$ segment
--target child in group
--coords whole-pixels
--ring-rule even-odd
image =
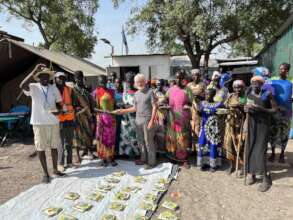
[[[211,172],[215,172],[217,167],[217,166],[221,166],[222,160],[221,162],[222,147],[221,149],[222,143],[222,138],[220,126],[219,119],[218,115],[216,113],[218,108],[222,107],[222,102],[215,103],[214,98],[216,94],[216,90],[212,88],[206,90],[205,101],[202,101],[200,105],[200,113],[202,118],[198,144],[199,144],[198,150],[197,161],[197,165],[203,170],[207,166],[209,166]]]

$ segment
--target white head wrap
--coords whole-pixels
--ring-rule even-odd
[[[240,86],[245,87],[245,84],[243,80],[235,80],[233,83],[233,87],[235,87]]]
[[[212,76],[212,80],[216,79],[221,77],[221,75],[219,71],[214,71]]]

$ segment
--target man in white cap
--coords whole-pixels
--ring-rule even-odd
[[[35,68],[25,79],[20,85],[20,88],[23,89],[25,95],[30,96],[32,100],[31,125],[33,125],[34,139],[35,145],[41,165],[43,169],[44,174],[42,182],[45,183],[50,183],[50,178],[47,167],[45,149],[51,149],[51,153],[53,165],[53,176],[63,176],[64,174],[58,171],[57,168],[58,152],[57,150],[61,145],[59,121],[56,115],[59,113],[61,105],[59,104],[63,101],[59,91],[56,86],[49,83],[53,78],[54,74],[52,70],[47,69],[44,64],[38,64]],[[38,83],[27,83],[31,77]]]
[[[65,170],[64,166],[65,160],[65,156],[64,151],[65,149],[67,153],[66,162],[66,168],[72,167],[72,151],[74,132],[74,122],[75,114],[74,107],[76,103],[72,88],[71,88],[65,84],[67,78],[64,72],[58,72],[54,75],[55,79],[56,85],[60,92],[62,99],[62,111],[58,117],[60,122],[61,136],[61,141],[62,145],[59,149],[58,156],[58,169],[61,173]]]

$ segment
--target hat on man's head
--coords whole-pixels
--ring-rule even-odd
[[[63,72],[56,72],[54,76],[56,78],[60,77],[61,76],[65,77],[66,78],[67,78],[66,74]]]
[[[39,76],[43,74],[49,75],[49,80],[53,80],[54,76],[54,71],[53,71],[48,68],[44,68],[44,69],[40,71],[35,74],[34,75],[33,77],[35,81],[39,82],[40,80]]]

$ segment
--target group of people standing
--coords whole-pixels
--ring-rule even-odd
[[[164,152],[170,160],[180,163],[186,168],[190,168],[189,156],[192,151],[197,153],[197,166],[202,170],[208,169],[214,173],[222,164],[222,158],[226,158],[230,165],[228,171],[229,175],[235,171],[248,176],[247,184],[252,184],[256,182],[256,177],[260,176],[263,180],[258,190],[265,192],[271,187],[271,181],[266,163],[267,148],[270,141],[272,148],[271,162],[275,159],[275,146],[282,146],[279,162],[284,162],[284,153],[288,139],[292,110],[291,106],[292,84],[287,79],[290,68],[289,64],[285,63],[280,65],[280,80],[271,80],[269,72],[264,68],[255,70],[249,87],[241,80],[233,80],[229,73],[214,71],[210,81],[202,78],[202,74],[199,69],[192,69],[190,78],[183,70],[176,73],[176,80],[167,85],[165,80],[156,80],[155,83],[147,82],[143,74],[126,73],[124,83],[112,73],[108,76],[98,76],[98,86],[92,92],[85,86],[83,72],[77,71],[74,75],[74,84],[69,86],[65,74],[61,72],[55,73],[47,69],[42,65],[38,65],[31,74],[37,82],[28,84],[26,80],[21,86],[25,94],[32,97],[32,111],[31,122],[34,132],[35,143],[44,172],[44,182],[50,181],[46,163],[45,148],[51,148],[52,152],[54,175],[61,176],[65,168],[64,163],[66,154],[66,167],[72,166],[72,147],[76,146],[77,150],[78,163],[83,158],[91,159],[94,155],[102,160],[102,166],[117,165],[115,159],[119,155],[126,155],[130,158],[134,158],[137,165],[145,165],[145,169],[151,169],[157,165],[157,152]],[[279,88],[285,88],[287,96]],[[84,150],[81,156],[79,152],[80,148]]]

